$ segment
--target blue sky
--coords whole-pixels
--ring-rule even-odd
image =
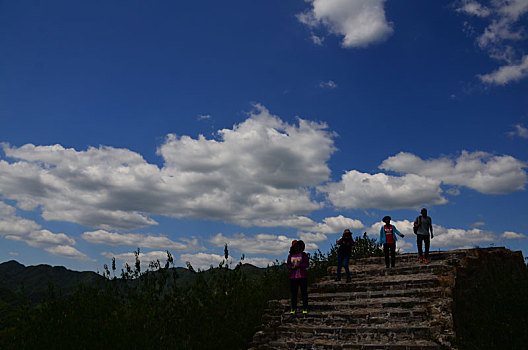
[[[427,206],[435,228],[432,250],[498,245],[528,253],[527,171],[528,165],[528,0],[475,1],[327,0],[205,1],[34,1],[0,1],[0,262],[14,259],[26,265],[45,263],[80,270],[99,270],[115,256],[121,264],[133,259],[132,251],[140,247],[143,261],[164,258],[166,249],[173,253],[178,266],[188,261],[201,269],[221,262],[224,244],[228,242],[233,265],[245,254],[245,261],[261,266],[286,257],[291,240],[303,238],[309,250],[327,250],[345,228],[377,237],[382,217],[389,214],[400,231],[408,234],[398,245],[404,251],[416,250],[410,222]]]

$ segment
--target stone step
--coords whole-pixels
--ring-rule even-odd
[[[452,260],[453,262],[459,259],[464,257],[468,254],[469,250],[463,249],[458,250],[430,252],[429,260],[433,262],[435,261],[448,260]],[[406,253],[396,255],[396,264],[403,262],[418,262],[418,253]],[[357,259],[355,262],[355,265],[382,264],[384,264],[384,257],[372,257],[370,258]]]
[[[299,324],[325,325],[332,326],[357,325],[380,324],[390,323],[399,324],[418,323],[426,321],[429,317],[427,308],[422,306],[418,306],[413,308],[376,308],[349,310],[316,311],[312,310],[307,314],[300,313],[292,315],[287,312],[280,316],[274,316],[286,323]]]
[[[322,302],[313,302],[309,303],[309,310],[320,311],[347,310],[361,308],[397,308],[410,309],[419,306],[425,306],[430,302],[422,298],[404,297],[395,297],[393,298],[369,298],[350,301]]]
[[[383,342],[388,343],[396,341],[414,340],[418,339],[423,340],[427,340],[430,335],[430,326],[423,324],[391,324],[369,325],[347,325],[339,327],[335,326],[312,325],[306,324],[299,325],[293,324],[283,324],[277,328],[279,338],[303,340],[325,339],[367,343],[370,342]]]
[[[262,346],[249,349],[252,350],[271,350],[294,349],[317,350],[329,349],[336,350],[420,350],[438,350],[442,349],[439,345],[433,342],[425,340],[419,340],[408,342],[404,341],[396,342],[389,344],[371,342],[369,343],[349,342],[325,340],[305,341],[297,341],[286,339],[279,339]]]
[[[443,296],[449,296],[448,292],[445,288],[437,287],[435,288],[423,288],[395,289],[371,291],[349,292],[321,293],[309,293],[309,301],[346,301],[370,298],[404,297],[429,298],[435,298]]]
[[[377,265],[373,264],[365,265],[349,265],[349,270],[352,278],[365,278],[371,276],[375,276],[379,275],[384,276],[423,273],[429,273],[436,274],[453,271],[454,267],[446,263],[446,261],[438,261],[428,264],[412,262],[413,263],[404,263],[398,264],[393,268],[386,268],[384,264]],[[329,274],[331,277],[335,277],[337,273],[337,267],[333,266],[328,269]],[[342,278],[346,278],[345,270],[342,267],[341,272]]]
[[[309,292],[316,293],[351,292],[370,291],[418,288],[430,288],[437,287],[439,284],[438,276],[428,273],[418,273],[411,275],[398,275],[376,276],[366,279],[352,279],[352,281],[348,283],[342,280],[338,282],[329,277],[325,278],[319,282],[312,285]]]

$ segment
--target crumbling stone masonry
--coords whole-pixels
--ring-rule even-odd
[[[275,300],[269,302],[269,308],[263,317],[262,329],[255,334],[251,350],[292,349],[309,349],[430,350],[455,349],[455,334],[453,322],[453,293],[456,281],[456,268],[463,268],[467,261],[475,258],[479,254],[477,249],[438,252],[431,252],[431,262],[427,265],[418,262],[417,254],[402,254],[397,257],[396,268],[386,269],[383,258],[373,258],[361,259],[351,263],[350,268],[352,279],[350,283],[335,281],[336,267],[330,268],[328,276],[311,287],[309,294],[310,302],[310,312],[306,315],[289,315],[289,300]],[[488,248],[498,250],[505,248]]]

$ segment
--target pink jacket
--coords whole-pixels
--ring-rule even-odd
[[[306,253],[302,252],[297,254],[289,254],[287,260],[287,267],[290,271],[290,279],[299,278],[307,278],[307,269],[309,265],[309,259]],[[297,262],[297,268],[294,267],[295,262]]]

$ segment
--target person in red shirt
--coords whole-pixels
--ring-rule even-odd
[[[385,216],[382,221],[386,224],[380,228],[380,242],[383,246],[384,251],[385,255],[385,260],[386,268],[395,267],[395,255],[397,236],[398,235],[403,238],[405,236],[400,232],[399,232],[395,226],[390,224],[391,218],[390,216]],[[390,266],[389,263],[389,252],[390,254]]]

